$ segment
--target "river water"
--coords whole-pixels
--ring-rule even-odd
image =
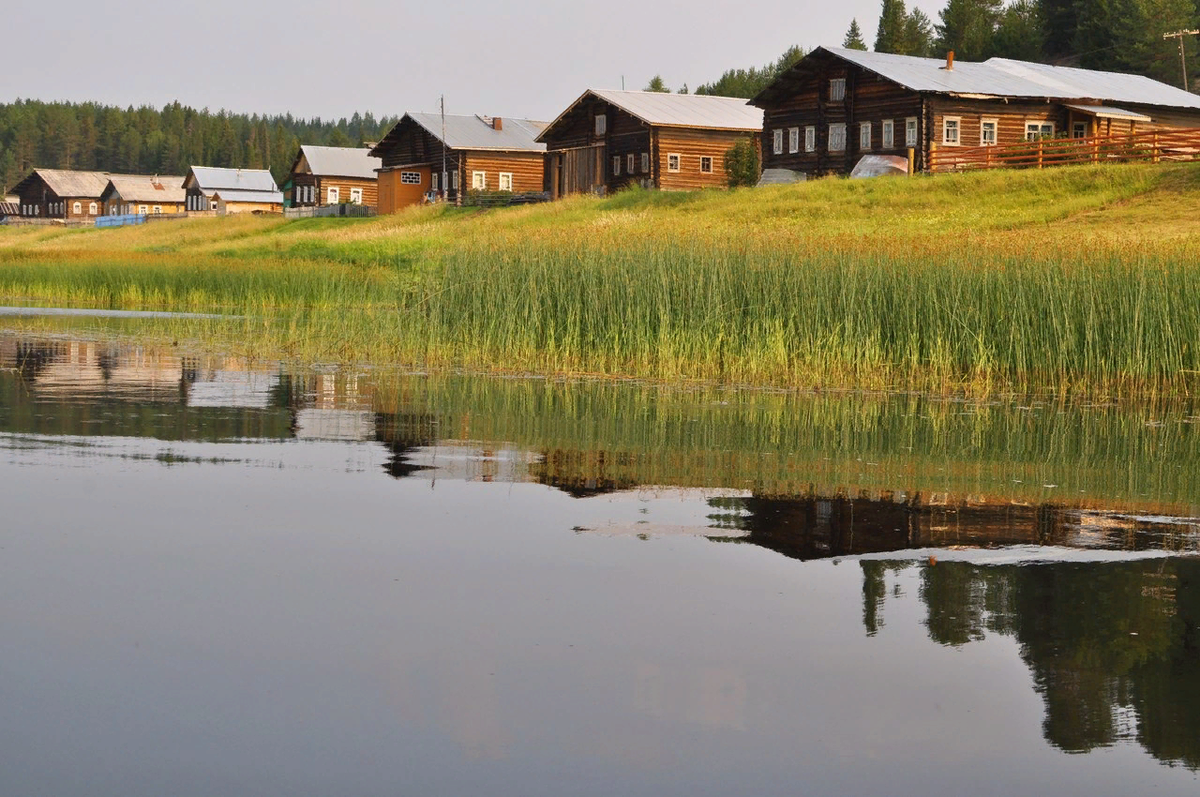
[[[87,340],[4,336],[0,350],[0,793],[17,795],[772,794],[1196,794],[1200,784],[1200,439],[1191,405],[1069,405],[1012,399],[984,404],[918,396],[818,395],[325,368],[299,369]]]

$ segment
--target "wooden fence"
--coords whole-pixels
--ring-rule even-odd
[[[288,219],[334,217],[372,217],[377,215],[377,208],[373,206],[346,204],[337,204],[333,205],[294,207],[283,209],[283,216]]]
[[[945,172],[1000,168],[1037,168],[1095,163],[1152,162],[1191,160],[1200,157],[1200,128],[1164,129],[1147,132],[1087,138],[1042,138],[1010,145],[965,148],[931,145],[928,162],[928,172]]]

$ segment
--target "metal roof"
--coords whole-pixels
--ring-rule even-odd
[[[945,60],[827,47],[819,47],[791,69],[797,69],[815,54],[825,52],[875,73],[886,79],[915,91],[946,94],[1047,99],[1083,99],[1181,108],[1200,109],[1200,97],[1144,76],[1047,65],[1002,58],[992,58],[983,62],[955,61],[952,71],[945,69]]]
[[[715,96],[638,91],[588,89],[547,127],[552,127],[569,114],[589,96],[595,96],[623,110],[651,126],[663,126],[731,130],[762,131],[763,114],[760,109],[749,105],[745,99]]]
[[[108,183],[110,174],[102,172],[49,169],[35,169],[12,189],[19,194],[23,187],[37,179],[41,179],[51,191],[61,198],[74,197],[98,199]]]
[[[1066,104],[1067,108],[1100,118],[1108,118],[1147,122],[1152,121],[1152,118],[1139,113],[1119,108],[1108,106],[1080,105],[1076,104]]]
[[[230,189],[240,191],[251,191],[278,192],[279,190],[268,170],[258,170],[192,166],[187,177],[184,181],[185,186],[194,181],[198,188],[207,195],[222,189]]]
[[[283,194],[279,191],[264,191],[221,188],[212,192],[211,196],[216,197],[225,202],[270,203],[283,204]]]
[[[544,128],[546,123],[531,120],[502,117],[501,130],[494,130],[492,117],[469,115],[449,115],[445,116],[445,143],[448,148],[459,150],[529,151],[544,152],[546,147],[535,140]],[[442,116],[438,113],[408,113],[404,115],[411,119],[438,140],[442,140]]]
[[[332,176],[349,177],[373,180],[377,178],[376,170],[383,166],[380,158],[370,156],[370,148],[350,148],[307,145],[301,145],[300,153],[308,165],[310,174],[321,176]]]
[[[183,187],[183,176],[117,175],[113,174],[110,178],[106,187],[101,196],[108,196],[110,187],[126,202],[161,203],[182,203],[186,201],[186,192]]]

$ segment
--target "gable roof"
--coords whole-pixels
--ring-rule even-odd
[[[231,197],[233,192],[268,192],[279,195],[278,201],[282,202],[282,195],[268,170],[258,170],[192,166],[182,185],[194,184],[202,193],[209,196],[218,191],[227,199]]]
[[[101,198],[106,198],[114,192],[118,193],[125,202],[162,203],[182,203],[186,201],[186,192],[183,187],[183,176],[111,175],[106,187],[101,194]]]
[[[763,122],[762,110],[749,105],[745,99],[715,96],[638,91],[588,89],[547,126],[548,130],[573,111],[588,97],[597,97],[621,109],[649,125],[727,130],[761,131]]]
[[[492,117],[472,115],[445,115],[445,146],[454,150],[545,152],[545,146],[535,139],[545,127],[545,123],[531,120],[502,117],[501,130],[494,129]],[[440,113],[407,112],[370,152],[371,156],[382,156],[393,142],[399,137],[406,123],[417,125],[436,140],[442,141],[443,119]]]
[[[310,173],[319,176],[329,176],[348,177],[373,180],[377,179],[376,170],[383,166],[380,158],[370,156],[370,148],[351,148],[308,145],[301,145],[299,153],[291,171],[296,172],[302,158],[306,161]]]
[[[15,193],[21,193],[26,186],[39,179],[59,197],[99,198],[108,183],[110,174],[102,172],[50,169],[35,169],[11,190]]]
[[[790,78],[805,71],[814,57],[823,54],[854,64],[913,91],[925,93],[1063,100],[1081,99],[1183,108],[1200,109],[1200,97],[1144,76],[1041,64],[1002,58],[992,58],[983,62],[955,61],[953,70],[947,70],[945,60],[819,46],[778,78],[750,102],[760,107],[782,93]]]

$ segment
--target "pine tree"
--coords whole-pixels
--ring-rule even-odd
[[[866,51],[867,47],[860,31],[856,18],[852,18],[851,24],[845,36],[843,43],[843,48]]]
[[[882,5],[874,48],[876,52],[889,53],[903,53],[904,49],[906,20],[907,16],[904,0],[882,0]]]
[[[903,41],[900,51],[904,54],[921,57],[929,57],[935,55],[934,32],[932,22],[924,12],[914,7],[905,19]]]
[[[1046,31],[1040,8],[1034,0],[1017,0],[1002,11],[993,39],[992,54],[1001,57],[1030,61],[1040,61],[1043,57],[1046,44]]]
[[[651,78],[647,85],[643,90],[648,92],[669,93],[670,89],[668,88],[660,75],[657,74]]]
[[[994,37],[1001,13],[1001,0],[949,0],[946,6],[940,13],[941,24],[937,25],[937,48],[943,52],[954,51],[962,60],[982,61],[992,54]]]

